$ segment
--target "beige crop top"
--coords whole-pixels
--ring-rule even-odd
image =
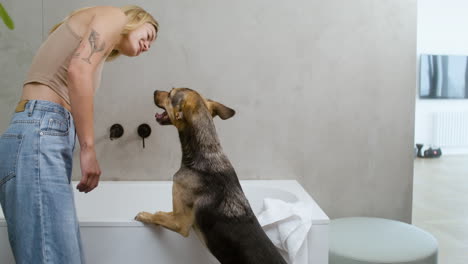
[[[82,37],[75,33],[66,20],[62,25],[57,28],[43,43],[34,57],[25,81],[23,85],[30,83],[37,82],[48,86],[67,102],[70,105],[70,100],[68,90],[68,83],[67,78],[68,68],[71,58],[78,47],[82,39]],[[96,71],[94,86],[94,90],[96,91],[100,84],[103,60]]]

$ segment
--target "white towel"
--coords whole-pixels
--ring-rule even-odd
[[[265,198],[264,201],[263,209],[257,217],[260,224],[272,242],[280,251],[285,258],[288,259],[290,264],[304,264],[308,263],[307,238],[308,233],[312,225],[312,210],[308,209],[304,202],[289,203],[278,199]]]

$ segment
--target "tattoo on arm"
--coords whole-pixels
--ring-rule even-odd
[[[84,41],[80,40],[79,47],[77,50],[80,50],[84,47],[83,42]],[[76,52],[72,55],[75,57],[79,57],[79,56],[81,53],[82,52],[74,51]]]
[[[81,59],[85,61],[90,64],[91,64],[90,57],[95,53],[103,51],[105,47],[105,43],[103,40],[101,44],[100,38],[100,34],[94,30],[92,30],[89,36],[88,40],[91,48],[91,52],[90,54],[87,58],[83,58]],[[81,54],[79,53],[75,53],[75,56],[79,56]]]

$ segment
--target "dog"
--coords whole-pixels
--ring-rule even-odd
[[[253,212],[244,194],[234,169],[221,147],[213,121],[214,116],[218,116],[223,120],[229,119],[236,114],[234,110],[220,103],[204,98],[197,92],[188,88],[173,88],[170,92],[162,91],[154,91],[154,103],[165,111],[161,114],[155,114],[156,121],[161,125],[172,125],[177,128],[182,149],[182,160],[180,168],[173,177],[173,187],[172,191],[173,207],[173,212],[158,212],[154,214],[146,212],[141,212],[134,218],[144,223],[160,225],[187,237],[192,228],[210,251],[222,264],[285,264],[286,262],[282,257],[263,230]]]

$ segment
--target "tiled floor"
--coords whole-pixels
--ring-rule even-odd
[[[414,163],[414,181],[413,204],[413,224],[429,232],[435,236],[439,243],[439,264],[468,264],[468,156],[443,156],[438,159],[416,159]]]

